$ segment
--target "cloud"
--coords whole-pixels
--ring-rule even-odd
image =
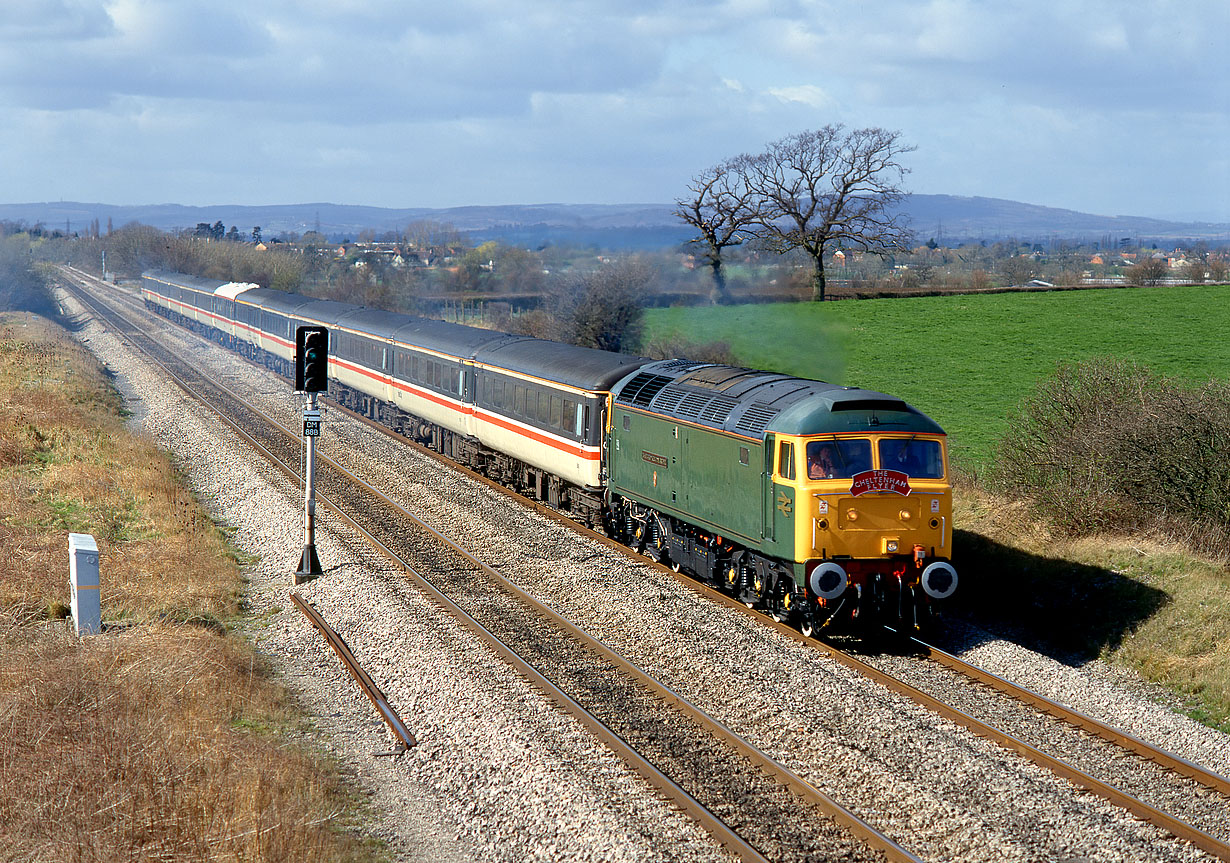
[[[6,0],[4,11],[0,18],[0,42],[19,41],[26,42],[76,40],[104,37],[114,32],[113,23],[104,5],[96,0]]]
[[[670,200],[700,168],[794,132],[835,122],[895,129],[915,145],[912,180],[930,190],[1003,196],[1005,188],[1041,196],[1098,196],[1100,209],[1130,210],[1134,184],[1106,182],[1108,172],[1136,178],[1169,163],[1192,180],[1191,199],[1225,192],[1224,142],[1230,127],[1220,36],[1230,23],[1230,5],[1220,1],[1041,0],[1028,4],[956,0],[879,0],[875,4],[814,0],[501,0],[265,0],[7,0],[0,28],[0,158],[8,194],[103,195],[126,200],[228,198],[241,202],[333,198],[361,203],[457,204],[502,200]]]
[[[834,99],[820,87],[809,84],[791,87],[769,88],[767,92],[785,102],[795,102],[817,109],[821,109],[834,107],[836,103]]]

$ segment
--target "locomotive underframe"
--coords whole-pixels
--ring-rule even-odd
[[[608,519],[608,534],[651,559],[690,574],[752,608],[760,609],[778,621],[789,621],[808,636],[829,627],[870,633],[886,623],[905,631],[923,631],[934,619],[933,601],[919,585],[917,566],[908,556],[871,560],[838,559],[848,575],[848,589],[831,601],[816,595],[806,583],[806,566],[772,558],[628,498],[614,496]]]

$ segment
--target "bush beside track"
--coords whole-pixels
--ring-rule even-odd
[[[0,582],[0,719],[6,731],[0,741],[0,845],[5,859],[125,859],[200,860],[379,859],[379,853],[338,829],[338,813],[355,811],[332,765],[286,740],[304,719],[247,642],[227,634],[227,625],[241,613],[241,572],[218,529],[183,487],[165,453],[125,429],[119,398],[92,357],[57,326],[30,314],[0,316],[0,543],[8,566]],[[81,640],[67,632],[67,537],[68,531],[94,533],[102,555],[104,635]]]
[[[1195,385],[1160,376],[1124,359],[1107,358],[1063,365],[1028,398],[1011,421],[988,481],[1015,503],[1015,513],[996,528],[983,522],[985,532],[1016,533],[1012,548],[997,545],[986,536],[966,535],[967,552],[983,558],[984,584],[970,601],[981,602],[983,611],[1009,608],[1022,592],[1038,601],[1032,621],[1017,621],[1055,645],[1080,657],[1101,653],[1128,663],[1185,695],[1194,717],[1230,729],[1230,384],[1220,380]],[[1022,550],[1043,525],[1047,542],[1031,544],[1047,554],[1028,554]],[[988,585],[985,574],[1019,572],[1008,584]]]

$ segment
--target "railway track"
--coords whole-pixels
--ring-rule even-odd
[[[436,531],[329,458],[317,458],[317,499],[360,531],[416,583],[560,707],[575,716],[653,786],[690,815],[733,854],[743,860],[874,859],[918,861],[914,855],[588,633],[524,591],[456,543]],[[180,388],[213,410],[291,478],[297,475],[299,436],[165,349],[129,317],[77,284],[71,293],[165,371]]]
[[[1065,706],[919,639],[911,638],[910,642],[923,657],[954,671],[980,684],[1033,707],[1075,728],[1080,729],[1173,772],[1192,780],[1210,790],[1230,798],[1230,779],[1154,745]]]
[[[968,717],[968,722],[956,717],[962,713],[932,696],[928,695],[901,681],[894,681],[882,671],[863,663],[867,671],[862,671],[895,691],[903,693],[914,700],[992,739],[1009,749],[1030,758],[1081,787],[1091,789],[1133,812],[1139,817],[1158,825],[1207,852],[1222,859],[1230,860],[1230,850],[1221,837],[1212,835],[1186,824],[1181,820],[1158,810],[1110,786],[1071,768],[1056,759],[1041,752],[1035,758],[1032,751],[1036,748],[1012,739],[1012,735],[994,729],[979,720]],[[1201,782],[1218,795],[1225,795],[1224,779],[1213,774],[1213,778],[1201,778],[1200,774],[1209,772],[1182,760],[1163,755],[1154,757],[1155,761],[1166,764],[1169,769],[1181,773],[1194,781]],[[766,625],[773,626],[796,640],[819,648],[837,660],[851,667],[860,667],[860,661],[851,656],[836,651],[832,648],[803,638],[795,631],[762,618]],[[1106,727],[1100,732],[1091,726],[1092,720],[1082,717],[1063,719],[1093,733],[1100,733],[1104,738],[1113,740],[1116,745],[1134,747],[1129,741],[1134,739]],[[715,601],[720,602],[742,613],[748,613],[742,606],[720,593],[690,580],[684,580],[689,588],[705,594]],[[1059,716],[1064,710],[1058,705],[1040,703],[1035,695],[1032,699],[1027,695],[1023,697],[1026,703],[1031,703],[1034,709],[1043,711],[1053,716]],[[954,669],[958,668],[959,660],[928,646],[931,657]],[[713,772],[713,764],[705,760],[700,766],[682,767],[683,772],[687,770]],[[610,697],[609,693],[614,690],[592,687],[590,693],[599,700]],[[552,517],[577,529],[575,522],[549,510],[543,510]],[[561,652],[553,662],[566,664],[574,661]],[[625,554],[635,556],[621,546],[610,544]],[[764,813],[753,817],[759,819],[764,817]],[[579,676],[589,676],[588,670]],[[1136,741],[1143,748],[1146,744]],[[789,808],[789,804],[784,804],[784,808]],[[736,763],[733,769],[739,769]],[[720,809],[720,804],[713,807]]]
[[[1086,732],[1120,748],[1123,752],[1160,766],[1173,777],[1181,777],[1193,781],[1223,799],[1215,806],[1216,818],[1211,821],[1205,813],[1203,820],[1210,821],[1210,830],[1198,828],[1191,822],[1202,819],[1200,814],[1180,815],[1165,811],[1101,778],[1045,751],[1044,744],[1032,745],[1021,738],[905,681],[902,676],[888,673],[875,662],[861,659],[849,652],[829,649],[832,658],[960,725],[1130,812],[1135,816],[1162,829],[1219,859],[1230,861],[1230,832],[1224,819],[1230,800],[1230,780],[1055,702],[922,641],[911,639],[922,657],[971,681],[1046,714],[1071,728]]]

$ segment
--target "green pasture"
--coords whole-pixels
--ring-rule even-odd
[[[693,342],[727,341],[744,365],[877,390],[900,396],[935,419],[949,432],[954,458],[975,470],[989,461],[1009,415],[1057,363],[1110,355],[1131,359],[1158,373],[1199,381],[1230,376],[1230,286],[1198,286],[990,294],[812,303],[647,309],[646,339],[677,332]]]

